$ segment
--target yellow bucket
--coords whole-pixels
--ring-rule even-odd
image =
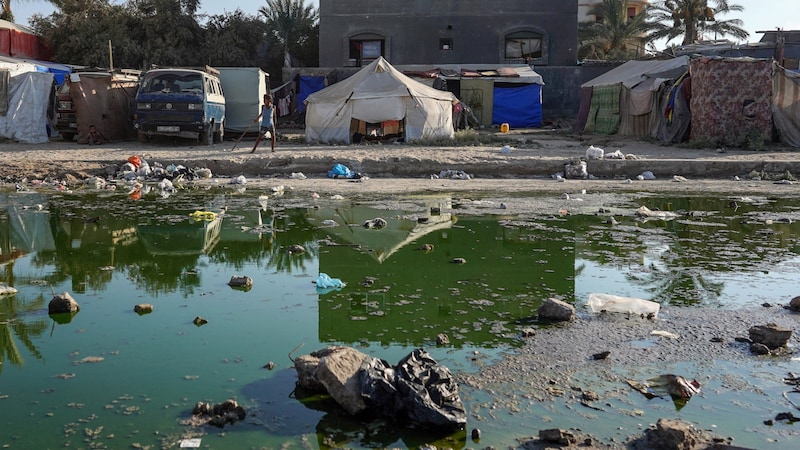
[[[500,126],[500,131],[503,133],[508,133],[510,128],[508,123],[502,123]]]

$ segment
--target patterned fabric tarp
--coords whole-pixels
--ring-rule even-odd
[[[771,137],[772,127],[771,93],[772,87],[772,64],[770,60],[764,60],[748,58],[703,58],[690,60],[690,71],[692,79],[692,97],[690,103],[692,113],[691,140],[709,140],[730,145],[737,145],[756,138],[767,140]]]
[[[800,74],[793,72],[787,70],[775,63],[775,74],[773,78],[773,118],[780,135],[781,142],[792,147],[800,147]]]
[[[597,86],[593,87],[592,99],[585,129],[586,132],[593,132],[601,134],[613,134],[617,133],[620,123],[620,91],[622,84],[618,84],[603,86]]]

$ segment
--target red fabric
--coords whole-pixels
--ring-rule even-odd
[[[699,58],[690,61],[691,85],[691,95],[690,106],[692,117],[691,140],[711,140],[723,145],[735,145],[746,139],[752,139],[752,135],[756,133],[767,139],[771,136],[772,124],[771,96],[772,84],[772,62],[767,60],[728,59],[718,58]]]

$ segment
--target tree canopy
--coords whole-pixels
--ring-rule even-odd
[[[734,12],[741,12],[744,8],[740,5],[731,3],[726,0],[665,0],[652,3],[649,9],[649,19],[653,27],[651,35],[654,39],[665,39],[669,41],[682,36],[682,45],[687,45],[702,40],[719,38],[729,36],[739,39],[746,39],[750,34],[742,28],[743,22],[738,19],[722,20],[721,16]]]
[[[628,59],[643,55],[646,44],[651,40],[648,33],[651,29],[651,25],[647,20],[647,12],[644,10],[632,18],[627,17],[628,0],[605,0],[590,7],[589,13],[601,20],[594,22],[580,22],[579,27],[579,59]]]
[[[109,0],[60,0],[49,2],[56,6],[56,11],[48,16],[34,15],[30,21],[32,28],[50,44],[58,62],[91,67],[109,67],[109,40],[113,51],[113,66],[145,70],[153,66],[227,66],[260,67],[270,73],[279,73],[284,61],[283,55],[286,48],[294,56],[293,63],[304,66],[316,66],[318,62],[318,16],[312,7],[303,7],[302,13],[286,17],[269,9],[273,3],[284,3],[296,8],[303,6],[303,0],[277,1],[267,0],[267,7],[261,8],[258,15],[250,15],[240,10],[220,15],[204,15],[199,12],[201,0],[131,0],[113,3]],[[269,30],[277,30],[275,19],[281,19],[280,34]]]

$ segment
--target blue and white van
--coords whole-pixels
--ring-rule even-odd
[[[134,123],[140,142],[148,142],[154,135],[174,136],[195,139],[204,144],[211,145],[215,142],[222,142],[224,136],[225,106],[225,99],[217,70],[207,66],[204,70],[181,68],[152,69],[142,75],[136,99],[136,108]]]

